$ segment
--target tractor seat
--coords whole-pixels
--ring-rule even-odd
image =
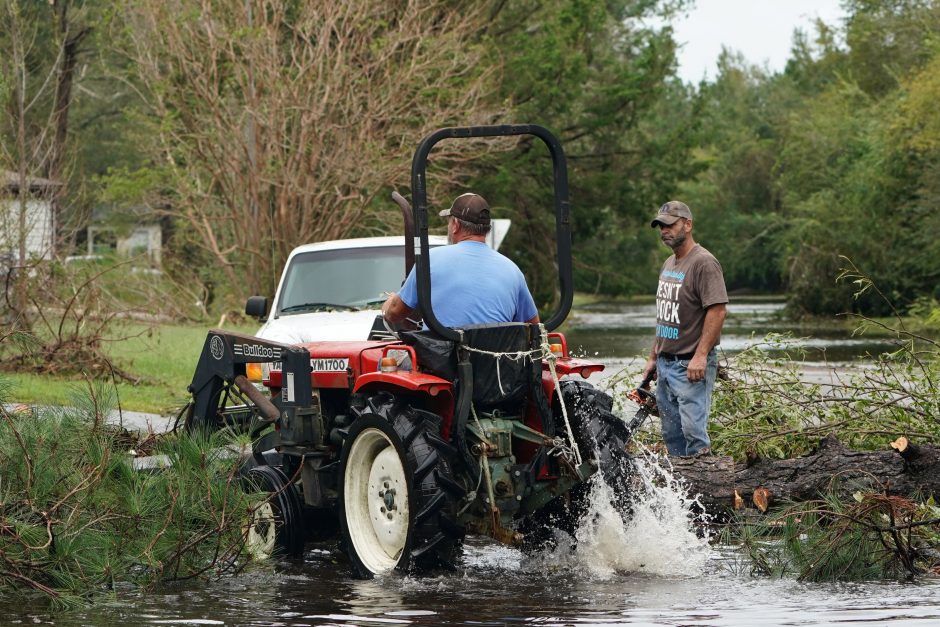
[[[473,375],[473,403],[478,410],[507,409],[511,406],[517,407],[526,398],[531,383],[541,377],[541,358],[537,355],[527,355],[520,357],[510,354],[537,350],[540,344],[538,326],[519,322],[472,325],[460,328],[464,333],[464,346],[468,348]],[[432,332],[427,330],[400,333],[402,341],[414,348],[421,369],[454,382],[457,371],[457,343],[441,338]]]

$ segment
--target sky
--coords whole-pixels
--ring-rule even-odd
[[[793,30],[799,26],[811,34],[813,21],[818,17],[828,24],[837,24],[845,15],[838,0],[695,0],[695,5],[687,15],[680,15],[673,21],[674,37],[679,45],[679,75],[682,80],[696,84],[704,78],[714,79],[717,73],[716,64],[723,45],[733,50],[741,52],[750,63],[767,67],[772,71],[782,71],[790,52]]]

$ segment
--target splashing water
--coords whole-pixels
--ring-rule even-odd
[[[627,545],[621,560],[620,570],[642,570],[661,576],[676,575],[697,576],[702,573],[711,552],[707,532],[700,534],[700,530],[706,529],[704,515],[694,513],[704,509],[696,498],[690,498],[677,478],[673,475],[671,466],[666,458],[654,454],[644,447],[640,447],[640,453],[632,462],[636,488],[632,492],[632,516],[626,527]],[[615,513],[608,496],[610,488],[599,480],[606,494],[592,494],[592,507],[604,507]]]
[[[599,579],[608,579],[619,573],[640,572],[663,577],[694,577],[702,574],[711,552],[707,535],[698,535],[694,524],[706,522],[694,513],[697,505],[696,500],[688,497],[679,482],[672,473],[668,461],[641,447],[639,453],[624,471],[631,479],[630,503],[615,505],[615,492],[598,472],[592,479],[588,508],[579,524],[575,539],[559,531],[558,545],[552,550],[536,557],[534,566],[540,567],[573,569]],[[630,512],[626,517],[621,511]]]

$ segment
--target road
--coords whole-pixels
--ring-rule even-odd
[[[121,426],[129,431],[134,431],[145,433],[152,431],[156,433],[162,433],[171,430],[177,417],[142,412],[126,411],[119,412],[114,410],[106,418],[107,423]],[[20,411],[31,408],[28,404],[4,404],[4,409],[9,412]]]

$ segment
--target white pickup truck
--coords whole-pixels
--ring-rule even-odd
[[[346,341],[367,339],[388,293],[399,290],[405,276],[405,236],[390,236],[339,240],[303,245],[294,249],[289,256],[269,310],[267,297],[253,295],[246,304],[245,313],[265,321],[256,335],[261,338],[291,344],[315,341]],[[486,242],[497,250],[509,229],[510,219],[492,220],[493,227]],[[430,236],[429,247],[446,246],[446,236]]]

